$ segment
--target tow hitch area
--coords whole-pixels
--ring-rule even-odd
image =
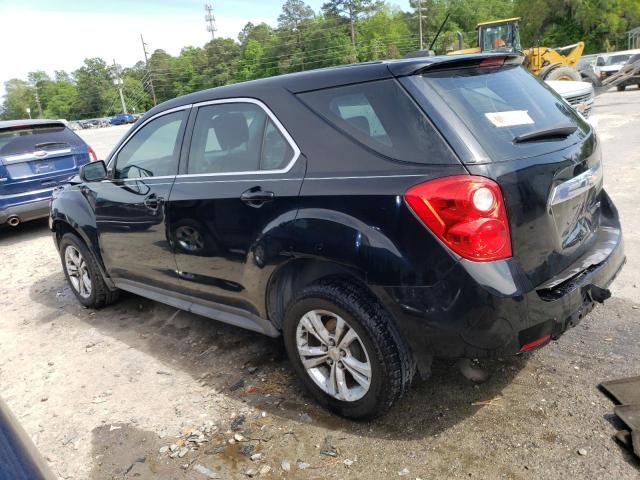
[[[617,405],[614,409],[615,413],[629,429],[618,432],[615,437],[618,441],[640,458],[640,376],[609,381],[601,383],[598,387],[613,400]]]
[[[609,289],[600,288],[594,285],[589,285],[588,290],[589,297],[595,302],[602,303],[611,297],[611,293]]]

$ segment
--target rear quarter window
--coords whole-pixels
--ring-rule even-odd
[[[14,127],[4,130],[0,130],[0,156],[4,156],[32,152],[35,150],[47,150],[74,147],[84,145],[84,142],[74,133],[68,128],[62,125],[50,125],[32,126]]]
[[[433,164],[449,164],[457,162],[448,146],[423,112],[396,81],[390,79],[337,87],[298,94],[299,99],[338,130],[368,148],[386,157],[405,162]]]

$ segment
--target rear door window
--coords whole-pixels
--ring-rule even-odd
[[[254,103],[242,102],[230,102],[203,106],[198,109],[191,142],[187,173],[192,174],[220,174],[241,173],[284,169],[294,158],[294,149],[264,109]]]
[[[395,80],[383,80],[332,88],[298,94],[299,98],[314,111],[336,128],[370,149],[387,157],[407,162],[438,164],[455,162],[454,157],[427,117]]]
[[[577,142],[588,134],[590,129],[585,120],[577,114],[573,108],[556,93],[520,66],[504,66],[500,68],[473,67],[440,70],[414,76],[410,78],[427,100],[433,95],[441,96],[444,102],[464,123],[494,161],[528,157],[561,149]],[[578,127],[575,133],[563,138],[555,138],[523,143],[513,142],[518,137],[535,131],[573,124]]]
[[[0,156],[7,156],[25,153],[29,153],[39,150],[53,150],[84,145],[84,143],[78,136],[65,126],[56,124],[45,125],[38,126],[13,127],[5,130],[0,130]]]

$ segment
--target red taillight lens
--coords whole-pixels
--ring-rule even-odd
[[[506,58],[507,57],[490,57],[483,59],[480,63],[480,67],[500,67],[504,65]]]
[[[97,156],[94,150],[90,147],[88,149],[91,159],[90,161],[97,161]]]
[[[521,347],[520,352],[525,352],[544,344],[551,340],[551,335],[546,335],[542,337],[526,344]]]
[[[501,190],[497,183],[485,177],[464,175],[441,178],[414,186],[405,193],[405,201],[421,221],[446,245],[457,254],[467,259],[475,261],[491,261],[507,258],[512,256],[509,226]]]

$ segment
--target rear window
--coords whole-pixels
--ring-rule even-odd
[[[0,156],[5,156],[17,154],[33,152],[35,150],[52,150],[83,145],[83,141],[69,129],[62,125],[47,125],[37,126],[32,125],[23,127],[14,127],[4,130],[0,130]]]
[[[456,162],[447,145],[435,130],[429,120],[403,89],[393,80],[383,80],[371,82],[331,88],[299,94],[298,97],[314,111],[336,128],[370,149],[387,157],[408,162],[437,164]]]
[[[504,66],[498,69],[482,68],[467,68],[440,70],[412,77],[412,81],[427,99],[435,94],[440,96],[451,110],[460,118],[494,161],[522,158],[549,152],[564,148],[584,138],[590,131],[588,124],[556,93],[520,66]],[[534,142],[514,143],[516,137],[536,131],[565,125],[576,125],[578,129],[566,138],[542,139]]]

